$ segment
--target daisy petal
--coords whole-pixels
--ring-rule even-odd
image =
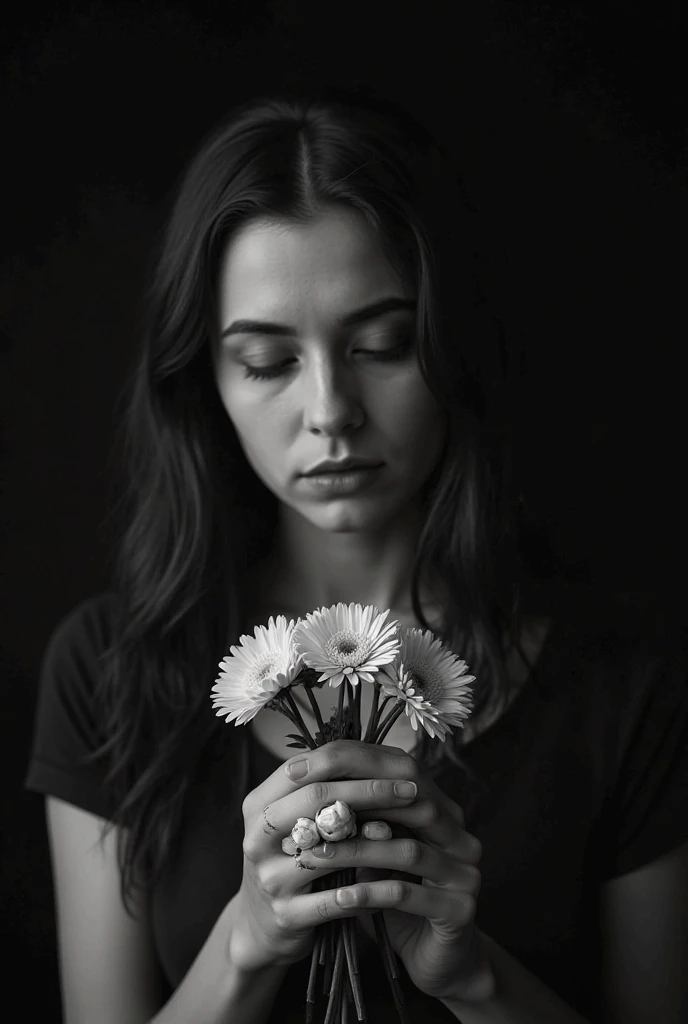
[[[467,663],[460,659],[428,630],[406,629],[401,633],[399,654],[393,664],[384,668],[379,677],[384,695],[394,697],[404,702],[406,713],[415,731],[419,722],[432,738],[444,739],[451,726],[461,725],[472,709],[472,693],[469,685],[476,677],[463,674]]]
[[[354,687],[361,681],[372,682],[382,666],[393,661],[399,651],[398,622],[386,622],[389,611],[380,613],[376,607],[340,603],[329,608],[322,608],[307,615],[305,620],[300,620],[295,630],[294,643],[305,665],[323,674],[320,679],[330,678],[331,685],[337,686],[346,678]]]
[[[235,725],[245,725],[267,704],[293,683],[303,666],[303,662],[293,643],[295,624],[293,620],[288,623],[286,617],[281,615],[269,619],[267,626],[257,625],[254,630],[254,636],[242,635],[238,646],[230,646],[230,655],[219,664],[221,672],[211,691],[214,706],[218,716],[227,714],[227,722],[236,719]]]

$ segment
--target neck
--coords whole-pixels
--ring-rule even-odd
[[[412,608],[411,593],[412,570],[421,529],[420,511],[416,506],[409,506],[405,514],[377,529],[365,531],[323,530],[284,505],[280,510],[274,547],[258,571],[261,591],[273,594],[279,605],[309,610],[338,603],[357,603],[408,612]]]

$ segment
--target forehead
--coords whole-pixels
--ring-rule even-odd
[[[295,317],[303,304],[310,305],[316,302],[323,309],[332,309],[333,314],[368,296],[374,298],[383,293],[404,291],[403,282],[384,254],[374,231],[356,211],[331,211],[306,224],[297,225],[265,219],[256,220],[242,227],[230,240],[221,259],[218,284],[221,315],[239,316],[246,312],[268,314],[270,307],[282,311],[292,309]]]

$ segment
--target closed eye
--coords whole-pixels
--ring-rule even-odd
[[[356,349],[357,353],[365,355],[378,362],[395,362],[403,360],[407,355],[411,347],[413,339],[409,336],[405,336],[401,343],[389,349],[379,350],[372,350]],[[261,367],[257,367],[244,364],[244,374],[246,378],[265,380],[274,379],[283,375],[288,372],[288,368],[293,359],[287,359],[279,363]]]

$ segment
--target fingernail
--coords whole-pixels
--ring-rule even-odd
[[[307,759],[301,759],[286,766],[286,772],[289,777],[293,779],[298,779],[303,777],[307,774],[309,766]]]
[[[403,798],[407,798],[414,797],[417,792],[417,787],[415,783],[411,782],[399,782],[394,784],[394,791],[396,796]]]
[[[336,891],[335,898],[339,906],[345,907],[354,905],[357,901],[357,894],[353,891],[349,889],[341,889]]]
[[[335,852],[334,844],[331,844],[327,843],[320,844],[312,849],[313,854],[318,857],[323,857],[328,858],[333,856]]]
[[[362,830],[362,834],[364,838],[374,841],[378,840],[389,840],[392,836],[392,831],[389,825],[383,821],[371,821],[363,823]]]

